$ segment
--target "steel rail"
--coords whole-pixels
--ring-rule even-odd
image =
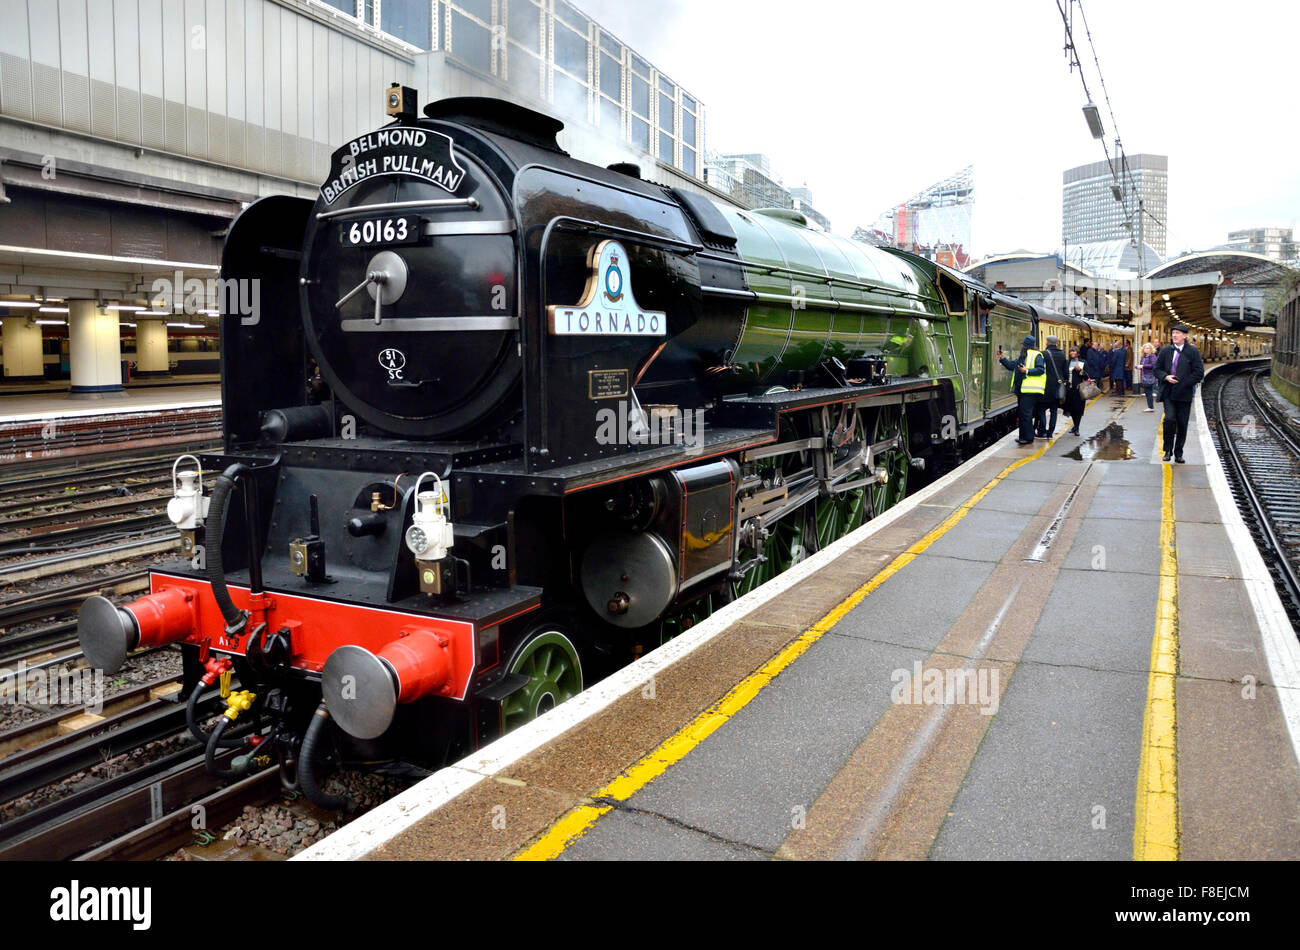
[[[21,579],[34,579],[28,576],[31,572],[37,572],[34,576],[46,576],[61,572],[48,569],[70,564],[74,570],[78,561],[85,560],[95,556],[121,553],[125,553],[165,542],[174,543],[176,538],[175,531],[170,529],[163,533],[147,534],[143,536],[122,541],[91,551],[78,551],[0,566],[0,578],[11,577]],[[36,553],[30,550],[22,553]],[[147,550],[140,553],[152,553]]]
[[[1215,394],[1216,424],[1221,436],[1220,441],[1243,495],[1247,500],[1254,518],[1278,568],[1282,579],[1288,588],[1293,603],[1300,607],[1300,578],[1288,554],[1287,547],[1278,536],[1264,499],[1252,484],[1249,470],[1236,445],[1234,437],[1228,424],[1223,403],[1223,396],[1228,385],[1251,369],[1239,369],[1226,375]]]
[[[151,742],[186,731],[186,709],[182,704],[166,701],[157,701],[132,708],[55,743],[38,745],[0,761],[4,767],[0,777],[0,801],[10,801],[97,764]],[[15,819],[0,825],[0,841],[11,836],[10,826]],[[205,698],[202,702],[211,708],[213,700]]]
[[[0,731],[0,773],[54,750],[71,746],[79,740],[110,729],[118,728],[142,714],[154,690],[178,681],[179,676],[165,676],[125,691],[105,700],[102,714],[105,720],[80,730],[59,735],[58,726],[70,717],[68,712],[59,712]]]

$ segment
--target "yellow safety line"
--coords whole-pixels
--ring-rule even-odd
[[[1164,463],[1160,541],[1160,578],[1155,628],[1150,657],[1150,668],[1138,773],[1133,844],[1133,860],[1177,860],[1179,856],[1179,825],[1176,760],[1176,679],[1178,663],[1178,575],[1175,532],[1175,515],[1172,485],[1172,466]]]
[[[577,806],[564,815],[533,844],[515,855],[514,860],[548,860],[556,857],[589,830],[613,805],[598,803],[604,800],[624,801],[661,775],[748,704],[761,690],[871,593],[912,561],[960,521],[1007,475],[1026,464],[1039,458],[1058,440],[1057,436],[1033,453],[1010,464],[935,528],[901,554],[759,669],[744,679],[720,700],[592,796],[593,802]]]

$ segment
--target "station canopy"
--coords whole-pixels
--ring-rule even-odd
[[[967,269],[974,277],[1006,287],[1006,292],[1067,312],[1106,322],[1128,325],[1151,321],[1160,326],[1179,321],[1207,332],[1259,327],[1266,295],[1293,269],[1272,259],[1250,252],[1218,250],[1188,254],[1150,268],[1140,279],[1135,272],[1116,271],[1116,264],[1131,263],[1125,255],[1138,256],[1129,242],[1104,242],[1085,248],[1095,256],[1082,255],[1084,263],[1101,264],[1100,272],[1081,267],[1074,247],[1068,261],[1060,256],[1020,251],[990,257]]]
[[[1249,286],[1271,286],[1280,283],[1291,268],[1275,260],[1253,252],[1213,250],[1188,254],[1165,263],[1147,273],[1148,279],[1178,277],[1196,273],[1219,272],[1225,284],[1245,284]]]
[[[1246,315],[1242,309],[1237,312],[1238,320],[1227,319],[1224,308],[1232,303],[1233,287],[1242,293],[1243,298],[1249,294],[1262,307],[1265,295],[1282,283],[1293,269],[1275,260],[1253,252],[1220,250],[1188,254],[1170,261],[1151,271],[1147,276],[1154,285],[1171,284],[1210,274],[1219,275],[1218,284],[1208,296],[1203,292],[1187,295],[1187,299],[1175,302],[1179,317],[1190,324],[1206,329],[1217,330],[1241,326]],[[1244,321],[1246,325],[1259,323],[1263,316],[1259,311],[1252,311],[1254,316]],[[1216,295],[1220,304],[1216,316],[1215,303]]]

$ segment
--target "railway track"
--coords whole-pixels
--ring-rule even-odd
[[[1211,434],[1223,460],[1233,495],[1263,554],[1293,625],[1300,628],[1300,495],[1295,488],[1300,479],[1300,441],[1290,432],[1285,420],[1261,392],[1258,378],[1268,370],[1258,364],[1217,373],[1206,382],[1205,402],[1212,407]]]
[[[268,769],[229,784],[208,774],[202,750],[187,733],[184,705],[177,702],[179,677],[162,677],[106,700],[99,723],[64,734],[58,728],[70,715],[61,713],[0,732],[0,814],[34,793],[38,796],[0,823],[0,860],[153,859],[194,840],[194,816],[201,813],[208,827],[218,827],[234,818],[245,805],[270,800],[280,789],[278,769]],[[201,718],[215,714],[219,700],[215,692],[200,703]],[[121,771],[96,777],[90,769],[116,760]],[[131,760],[155,742],[153,757],[137,762]],[[229,766],[235,749],[218,756],[221,765]]]
[[[138,714],[144,706],[156,702],[156,695],[180,682],[177,676],[163,676],[105,699],[100,713],[105,719],[95,726],[74,732],[61,731],[60,727],[68,720],[70,715],[67,711],[52,713],[39,719],[0,731],[0,796],[5,795],[5,774],[32,756],[45,753],[108,730],[119,728],[129,720],[119,717],[128,713]]]
[[[220,412],[193,413],[177,425],[140,420],[111,432],[58,423],[60,446],[28,453],[13,439],[15,426],[0,427],[0,451],[9,463],[0,482],[0,591],[0,666],[5,667],[0,692],[12,699],[18,686],[14,669],[48,676],[83,663],[77,646],[75,612],[88,594],[133,595],[148,588],[148,565],[138,560],[89,580],[77,576],[84,568],[175,551],[175,531],[161,512],[170,496],[171,466],[180,451],[205,452],[217,445],[205,437],[220,421]],[[146,663],[135,675],[149,680],[104,698],[91,717],[80,707],[30,707],[37,716],[0,732],[0,859],[154,858],[194,840],[193,809],[200,805],[215,828],[234,818],[244,805],[272,798],[280,786],[274,769],[231,784],[211,777],[185,725],[185,706],[176,702],[180,677],[157,674],[164,668]],[[130,457],[93,455],[123,437],[134,442]],[[216,696],[204,699],[204,716],[216,713]],[[175,450],[134,449],[134,445],[174,444]],[[17,434],[32,442],[35,429]],[[43,582],[20,592],[17,584]]]
[[[163,509],[171,496],[167,495],[131,495],[111,501],[83,504],[86,499],[82,496],[71,496],[51,503],[38,513],[21,515],[15,512],[5,521],[4,535],[17,531],[29,532],[23,538],[43,538],[59,531],[56,526],[83,519],[137,512],[142,508]]]
[[[164,488],[170,485],[170,475],[158,464],[151,464],[147,467],[118,468],[101,475],[80,476],[70,473],[51,485],[28,487],[17,486],[0,493],[0,515],[7,520],[56,506],[99,499],[122,499],[134,493]]]
[[[104,701],[101,721],[77,730],[61,732],[59,727],[75,713],[67,710],[6,730],[0,734],[0,802],[8,802],[142,744],[177,734],[185,729],[185,708],[159,694],[180,681],[178,676],[159,677]],[[0,826],[0,841],[9,832],[7,823]]]
[[[135,412],[89,416],[57,417],[46,419],[24,419],[0,423],[0,457],[11,463],[37,462],[56,458],[65,459],[92,456],[119,449],[125,444],[136,448],[175,445],[216,438],[220,434],[222,415],[220,406],[180,408],[163,412],[144,410]]]
[[[164,454],[152,454],[134,457],[117,452],[110,462],[80,462],[76,460],[61,460],[57,463],[37,466],[12,466],[19,473],[0,479],[0,512],[9,511],[31,502],[49,501],[51,497],[65,497],[71,493],[79,494],[90,489],[115,489],[133,479],[165,478],[170,484],[170,468],[179,452],[174,451]],[[206,451],[219,447],[217,442],[205,441],[190,450],[194,452]],[[11,464],[6,461],[6,471],[10,470]]]
[[[43,532],[22,537],[7,537],[0,541],[0,557],[13,557],[31,553],[40,553],[63,550],[88,543],[93,543],[106,536],[137,534],[159,524],[160,518],[166,524],[163,510],[167,499],[160,499],[153,510],[107,520],[84,522],[65,527],[56,527]],[[142,507],[138,502],[135,509]]]
[[[152,465],[149,478],[129,481],[119,472],[94,477],[91,483],[99,486],[87,492],[73,490],[49,497],[13,502],[0,512],[5,524],[0,532],[0,557],[14,557],[78,547],[115,535],[135,534],[160,524],[169,498],[163,489],[170,484],[170,472],[162,472]],[[76,476],[62,479],[63,485],[74,486],[85,481]],[[123,478],[118,484],[101,485],[104,479]],[[108,495],[117,496],[105,502]]]
[[[83,541],[81,545],[68,544],[62,547],[93,547],[93,550],[76,550],[15,561],[0,566],[0,584],[11,584],[62,575],[86,567],[116,563],[128,558],[177,551],[176,531],[168,524],[165,528],[144,531],[128,538],[94,538]]]
[[[271,797],[281,788],[277,768],[253,774],[227,787],[207,773],[203,754],[191,746],[1,825],[0,860],[151,859],[192,840],[195,816],[201,814],[214,828],[231,819],[253,796]],[[236,754],[233,750],[217,757],[220,764],[227,767]]]
[[[22,593],[0,598],[0,629],[53,617],[77,610],[86,597],[95,594],[129,594],[148,588],[148,571],[142,568],[82,581],[75,581],[61,586],[32,593]]]

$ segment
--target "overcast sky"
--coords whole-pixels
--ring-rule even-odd
[[[587,12],[705,103],[709,150],[767,153],[786,186],[806,183],[837,234],[871,224],[883,210],[970,163],[975,165],[976,194],[972,243],[978,256],[1015,249],[1054,250],[1059,246],[1062,170],[1104,158],[1101,143],[1091,138],[1081,111],[1085,99],[1077,72],[1071,74],[1062,49],[1064,31],[1055,0],[838,0],[574,0]],[[1168,253],[1220,244],[1231,229],[1265,225],[1300,226],[1300,125],[1294,118],[1300,35],[1300,7],[1288,0],[1240,0],[1219,4],[1146,0],[1083,0],[1125,151],[1169,156]],[[1103,108],[1108,142],[1114,138],[1081,22],[1076,14],[1075,30],[1091,94]]]

